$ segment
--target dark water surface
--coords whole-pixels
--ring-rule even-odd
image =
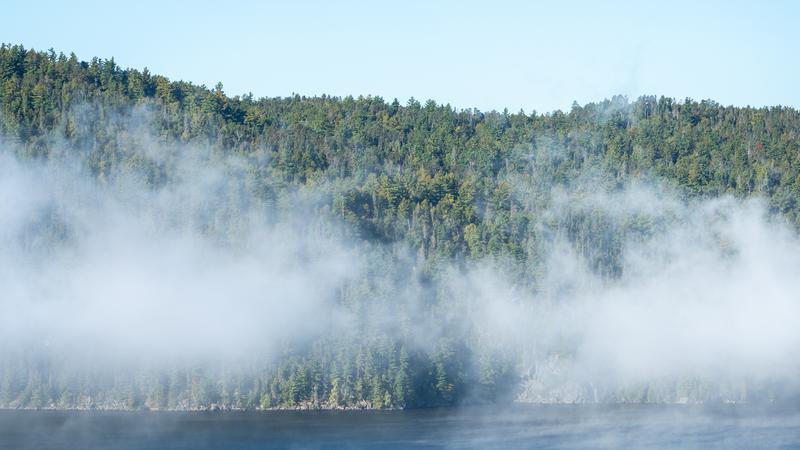
[[[661,406],[636,406],[612,407],[574,406],[516,406],[505,408],[469,408],[402,411],[290,412],[122,412],[0,411],[0,449],[378,449],[596,449],[615,448],[660,449],[727,449],[800,448],[800,415],[796,410],[790,411],[769,408]]]

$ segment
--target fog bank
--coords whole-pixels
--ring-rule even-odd
[[[39,352],[80,364],[131,363],[158,366],[177,361],[268,361],[296,342],[327,341],[376,327],[406,351],[422,351],[446,362],[463,356],[465,378],[513,384],[509,389],[519,401],[554,402],[748,400],[756,389],[766,390],[767,399],[786,389],[795,392],[800,344],[800,277],[800,243],[794,230],[770,214],[758,199],[745,201],[731,198],[685,200],[679,193],[652,180],[605,190],[587,180],[545,190],[543,198],[532,199],[530,180],[511,179],[520,202],[544,201],[547,206],[531,219],[543,243],[538,260],[508,262],[504,257],[427,262],[405,243],[376,243],[350,238],[329,205],[331,185],[325,182],[273,195],[264,194],[277,179],[254,177],[254,162],[201,149],[143,147],[141,159],[165,168],[164,179],[152,181],[136,170],[116,170],[101,178],[87,172],[79,158],[21,161],[6,147],[0,153],[0,353]],[[461,356],[440,344],[443,340],[472,353]],[[501,364],[509,378],[494,377],[493,364]],[[344,297],[358,291],[357,304]],[[365,336],[362,346],[376,345]]]

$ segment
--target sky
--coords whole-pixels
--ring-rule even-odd
[[[296,93],[304,95],[379,95],[387,100],[430,99],[459,108],[501,109],[547,112],[622,94],[632,99],[642,95],[664,95],[677,98],[711,99],[726,105],[780,105],[800,107],[800,1],[675,1],[663,2],[619,1],[416,1],[389,2],[296,0],[283,2],[141,1],[134,2],[86,1],[9,1],[4,2],[4,19],[0,41],[37,49],[76,54],[79,59],[112,58],[122,67],[147,68],[152,72],[210,87],[221,81],[227,95],[284,96]]]

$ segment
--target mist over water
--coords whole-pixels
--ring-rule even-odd
[[[0,411],[0,449],[93,449],[98,448],[145,449],[281,449],[285,448],[326,449],[368,448],[373,449],[605,449],[620,448],[643,449],[748,449],[797,448],[800,437],[798,430],[800,423],[796,410],[766,410],[737,407],[714,408],[644,405],[609,406],[568,405],[491,408],[428,409],[404,411],[343,412],[339,411],[235,413]]]

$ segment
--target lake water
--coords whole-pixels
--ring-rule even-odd
[[[0,411],[0,448],[5,449],[408,449],[596,449],[619,448],[655,449],[725,449],[800,448],[800,414],[795,410],[722,406],[707,408],[684,406],[519,406],[504,408],[467,408],[400,411],[300,412],[294,411],[205,413],[201,412],[88,412],[30,411]]]

